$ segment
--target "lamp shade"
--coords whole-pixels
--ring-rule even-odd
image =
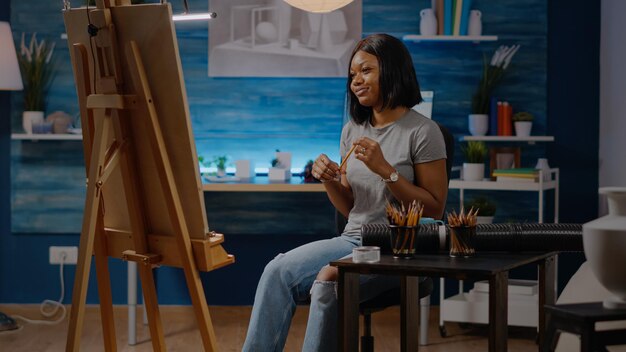
[[[11,29],[9,23],[0,21],[0,90],[22,90],[23,86],[15,48]]]
[[[292,6],[300,9],[305,11],[317,13],[325,13],[333,11],[345,6],[353,1],[351,0],[283,0]]]

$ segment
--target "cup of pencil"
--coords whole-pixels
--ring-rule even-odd
[[[462,208],[460,214],[456,214],[453,210],[452,214],[448,214],[448,223],[450,230],[450,250],[449,255],[452,257],[471,257],[475,255],[476,220],[478,209],[474,210],[473,208],[468,212],[466,214]]]
[[[392,253],[395,258],[400,258],[409,259],[413,257],[416,251],[417,237],[419,229],[419,222],[422,216],[423,210],[423,206],[420,202],[413,201],[407,209],[404,204],[398,205],[387,202],[386,207],[386,212],[389,222],[389,228],[391,233],[390,242]]]

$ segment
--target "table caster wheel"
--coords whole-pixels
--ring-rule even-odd
[[[440,325],[439,328],[439,332],[441,337],[443,338],[447,337],[447,331],[445,325]]]

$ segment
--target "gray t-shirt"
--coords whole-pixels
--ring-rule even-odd
[[[444,139],[438,125],[433,121],[410,109],[409,112],[393,123],[382,128],[374,128],[369,122],[359,125],[351,120],[345,125],[342,131],[340,153],[343,159],[352,146],[353,141],[363,136],[368,137],[378,142],[385,158],[402,176],[411,182],[415,182],[413,165],[447,158]],[[346,165],[346,175],[354,196],[354,204],[349,214],[348,221],[343,234],[360,238],[362,225],[370,223],[386,223],[385,204],[387,199],[392,200],[393,196],[379,176],[373,172],[361,161],[351,155]]]

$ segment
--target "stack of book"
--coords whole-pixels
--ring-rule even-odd
[[[437,35],[467,35],[468,28],[469,14],[472,4],[472,0],[437,0],[435,3],[435,12],[437,16],[438,26]]]
[[[533,168],[513,168],[509,169],[495,169],[492,174],[496,179],[497,181],[510,182],[512,181],[517,182],[537,182],[538,180],[539,171]]]

